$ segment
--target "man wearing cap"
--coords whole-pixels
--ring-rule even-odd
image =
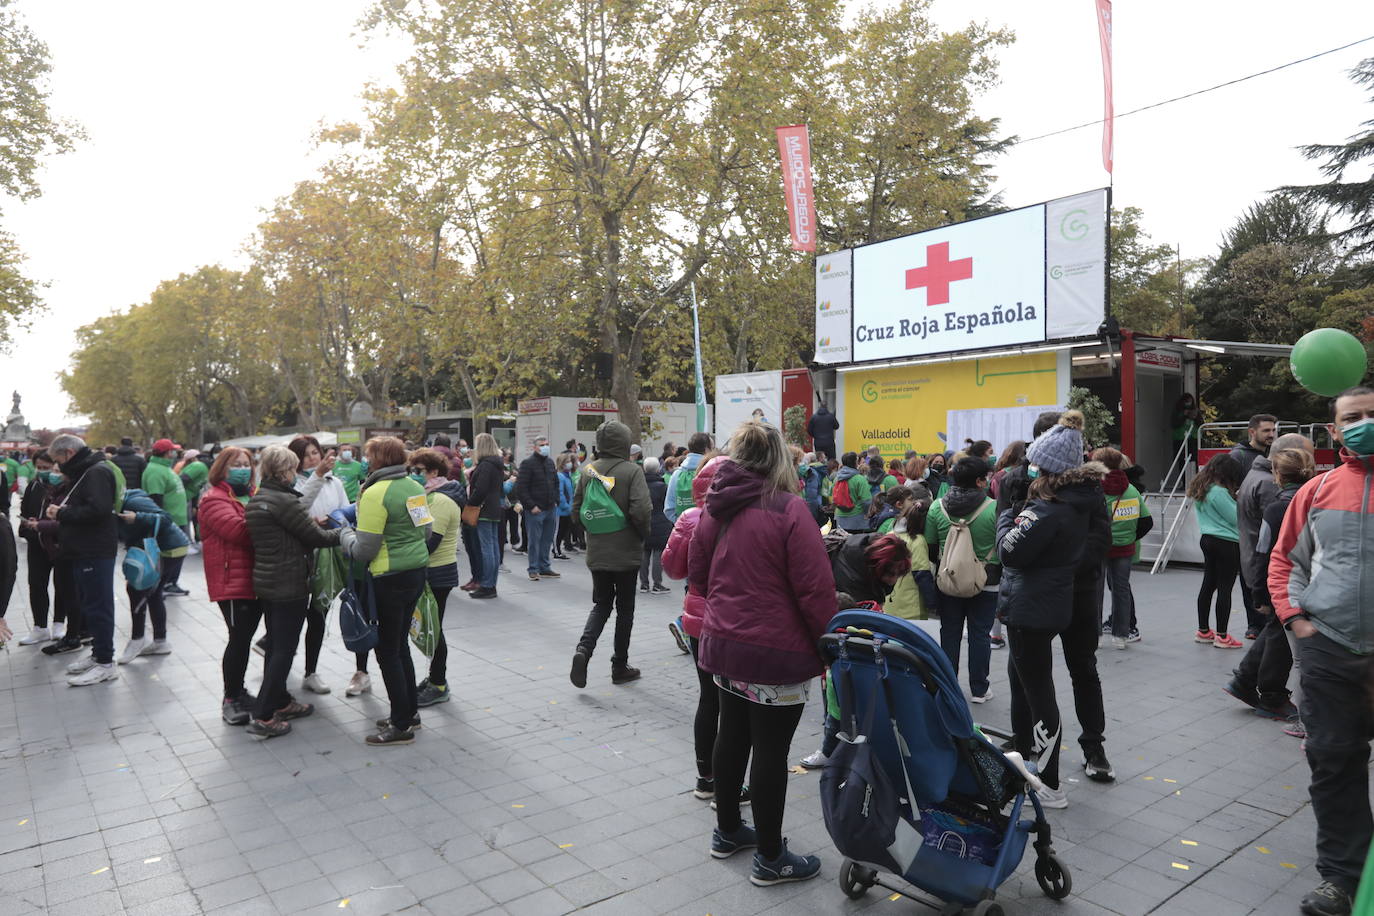
[[[180,446],[165,437],[154,442],[151,456],[142,474],[142,488],[172,519],[184,531],[188,523],[187,498],[181,479],[173,469],[173,464]],[[167,595],[181,597],[189,595],[189,591],[183,588],[174,580],[163,582],[163,592]]]

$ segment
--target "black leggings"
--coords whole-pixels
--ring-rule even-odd
[[[157,586],[145,592],[139,593],[126,585],[126,590],[131,610],[131,638],[136,640],[144,637],[146,616],[152,617],[154,640],[165,640],[167,616],[163,587],[167,584],[177,582],[184,561],[183,557],[162,557],[162,576]]]
[[[1061,748],[1062,721],[1060,716],[1053,677],[1053,650],[1054,633],[1008,626],[1006,630],[1009,652],[1008,669],[1011,705],[1011,718],[1016,749],[1025,759],[1037,763],[1040,777],[1052,790],[1060,787],[1058,760]]]
[[[430,665],[428,679],[431,684],[437,686],[446,686],[447,682],[446,676],[447,646],[443,631],[443,624],[448,596],[452,590],[452,586],[439,587],[431,586],[431,590],[437,605],[440,625],[438,638]]]
[[[49,593],[49,580],[53,582],[53,594],[51,600],[53,622],[62,622],[66,621],[66,604],[71,599],[60,591],[62,586],[55,574],[53,561],[36,539],[29,539],[27,573],[31,609],[35,627],[47,628],[49,621],[50,600]]]
[[[378,641],[375,652],[379,670],[386,688],[390,707],[390,721],[397,728],[410,728],[417,719],[417,686],[408,637],[411,617],[425,585],[425,570],[421,568],[392,573],[375,577],[373,583],[378,624]]]
[[[718,690],[712,675],[697,666],[700,693],[694,721],[694,742],[696,762],[699,777],[709,779],[713,776],[713,756],[719,723],[720,709]],[[698,650],[698,639],[688,636],[688,643],[695,663]]]
[[[318,662],[326,630],[326,615],[315,608],[312,600],[312,607],[307,611],[306,620],[306,629],[304,639],[305,665],[305,675],[308,676],[317,671]]]
[[[218,602],[228,630],[228,640],[222,658],[222,673],[224,688],[224,699],[236,699],[245,692],[244,680],[249,662],[253,636],[263,616],[262,604],[258,599],[236,599]]]
[[[573,541],[574,528],[571,516],[559,516],[558,527],[555,543],[557,553],[564,553],[574,546]]]
[[[793,736],[805,710],[803,705],[771,706],[752,702],[736,694],[717,687],[720,711],[719,728],[713,756],[718,828],[724,833],[733,833],[741,827],[739,796],[752,753],[752,765],[749,769],[749,782],[759,853],[765,860],[775,860],[782,851],[782,828],[786,797],[788,773],[787,761]]]
[[[1202,535],[1200,544],[1204,557],[1204,574],[1197,601],[1198,615],[1198,631],[1208,631],[1213,593],[1216,595],[1215,611],[1216,621],[1215,632],[1219,635],[1227,634],[1231,607],[1233,587],[1239,573],[1240,555],[1238,543],[1210,535]]]
[[[270,637],[263,679],[253,717],[264,722],[273,719],[276,712],[292,703],[293,699],[287,687],[287,682],[310,603],[309,596],[285,601],[266,600],[262,602]]]

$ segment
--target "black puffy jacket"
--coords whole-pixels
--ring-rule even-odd
[[[317,525],[301,502],[301,494],[292,487],[280,481],[268,479],[263,482],[246,507],[245,520],[254,551],[253,580],[255,595],[264,600],[283,601],[304,598],[310,594],[309,579],[313,570],[314,548],[339,546],[341,535],[340,529],[325,530]]]
[[[132,446],[120,446],[110,460],[122,471],[127,489],[141,489],[141,475],[146,466],[146,459],[137,453]]]
[[[1017,515],[1008,510],[998,518],[998,547],[1003,569],[998,601],[998,615],[1007,625],[1048,632],[1062,632],[1071,622],[1076,576],[1097,548],[1093,531],[1094,504],[1106,512],[1100,483],[1107,470],[1101,463],[1092,462],[1058,476],[1053,500],[1030,499]],[[1099,565],[1106,549],[1104,544],[1097,556]]]
[[[857,602],[872,601],[881,605],[887,601],[892,587],[882,582],[873,575],[865,554],[873,539],[884,536],[874,533],[850,535],[841,547],[831,555],[831,564],[837,592],[844,592]]]
[[[536,452],[525,458],[520,465],[513,495],[526,511],[537,508],[544,512],[556,510],[559,499],[559,487],[557,474],[552,459]]]

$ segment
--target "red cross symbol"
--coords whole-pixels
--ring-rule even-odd
[[[906,270],[906,289],[927,288],[927,306],[947,304],[950,300],[949,289],[952,282],[973,278],[973,261],[972,257],[949,261],[949,242],[943,242],[927,246],[927,266]]]

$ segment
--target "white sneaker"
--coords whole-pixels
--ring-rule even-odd
[[[51,627],[51,639],[54,641],[59,640],[65,636],[66,632],[65,622],[54,622]]]
[[[86,672],[96,665],[93,655],[87,655],[75,661],[68,664],[66,670],[69,675],[78,675]]]
[[[971,702],[975,704],[983,704],[994,697],[993,691],[989,688],[982,696],[971,696]]]
[[[122,665],[128,664],[133,660],[141,655],[150,645],[150,640],[146,637],[136,639],[131,639],[126,645],[125,649],[118,658],[118,663]]]
[[[1056,789],[1045,786],[1036,792],[1039,798],[1042,807],[1054,809],[1064,809],[1068,807],[1068,800],[1066,791],[1062,788]]]
[[[365,692],[370,692],[371,688],[371,682],[369,674],[365,672],[355,672],[350,680],[346,690],[346,696],[353,697],[358,696]]]
[[[818,749],[811,754],[801,759],[799,762],[801,766],[807,769],[817,769],[825,766],[828,761],[828,756]]]
[[[111,664],[102,665],[93,663],[84,673],[69,676],[68,681],[69,686],[85,686],[97,684],[106,681],[117,680],[119,676],[115,665]]]
[[[155,639],[140,653],[143,655],[165,655],[171,653],[172,649],[169,639],[165,639],[159,640]]]
[[[193,542],[188,545],[188,555],[197,555],[201,553],[201,549],[198,545]]]
[[[1127,638],[1112,636],[1112,645],[1115,650],[1125,650],[1127,646]]]
[[[26,646],[49,641],[51,637],[48,627],[33,627],[29,634],[21,638],[17,641],[19,645]]]
[[[303,688],[306,690],[316,694],[330,694],[331,688],[323,682],[322,678],[316,673],[312,673],[305,676],[303,680]]]

